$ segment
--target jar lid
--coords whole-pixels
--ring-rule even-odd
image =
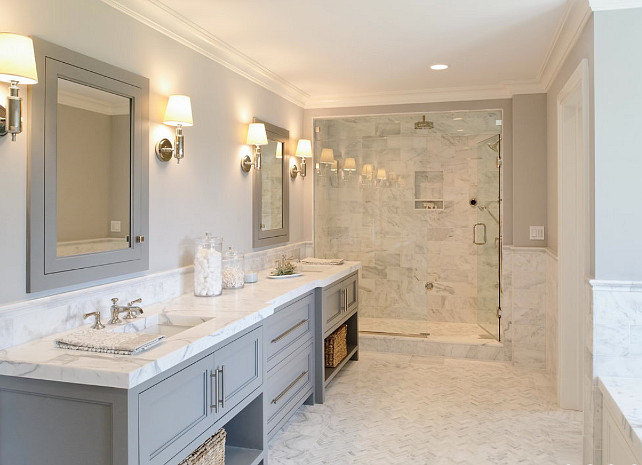
[[[230,246],[227,251],[224,252],[224,258],[229,259],[231,259],[243,257],[244,254],[241,252],[233,250]]]
[[[202,243],[217,244],[222,244],[223,240],[224,239],[220,236],[215,236],[211,233],[207,232],[205,234],[200,240]]]

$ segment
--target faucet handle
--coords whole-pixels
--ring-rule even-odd
[[[118,298],[112,298],[111,301],[113,305],[116,305],[119,300]]]
[[[134,304],[138,303],[142,303],[142,298],[138,298],[138,299],[132,301],[128,303],[128,306],[132,306]]]
[[[95,318],[94,323],[91,328],[97,330],[106,328],[105,327],[101,322],[101,316],[100,312],[96,311],[93,312],[87,313],[83,315],[83,318],[86,319],[90,317],[90,316],[94,316]]]

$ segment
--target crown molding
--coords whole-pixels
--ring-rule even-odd
[[[593,11],[599,11],[612,10],[623,9],[638,8],[642,7],[642,0],[590,0],[590,5]]]
[[[550,45],[542,66],[538,74],[538,80],[541,84],[544,92],[547,92],[555,79],[569,54],[579,38],[585,26],[593,14],[588,0],[570,0]]]
[[[511,98],[512,93],[506,86],[500,85],[498,86],[488,86],[430,89],[410,91],[397,91],[362,94],[347,94],[312,97],[305,103],[305,109],[311,109],[366,106],[421,103],[430,103]]]
[[[128,101],[119,104],[107,102],[71,92],[58,90],[58,103],[64,105],[110,116],[127,115],[130,110]]]
[[[310,95],[286,80],[192,22],[176,11],[167,7],[157,0],[100,0],[104,3],[201,54],[253,82],[297,105],[304,106]]]

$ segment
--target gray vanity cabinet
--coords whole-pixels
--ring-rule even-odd
[[[315,403],[323,403],[325,398],[325,388],[349,360],[358,360],[359,345],[358,340],[358,273],[354,272],[350,275],[316,291],[316,304],[322,307],[322,311],[317,315],[314,348],[316,357],[318,361],[315,366]],[[325,367],[324,344],[327,337],[343,324],[347,325],[347,355],[337,367]]]
[[[258,328],[216,350],[213,354],[207,356],[140,393],[138,399],[138,426],[140,465],[150,465],[165,464],[221,419],[262,384],[262,347],[261,328]]]
[[[264,340],[267,374],[264,389],[264,414],[267,424],[267,434],[270,439],[296,410],[301,405],[305,402],[311,403],[314,383],[314,355],[313,348],[315,309],[314,293],[309,294],[277,309],[273,315],[267,319],[264,325]]]
[[[323,331],[324,337],[333,331],[345,320],[344,316],[355,310],[358,306],[358,281],[357,274],[355,273],[348,277],[330,285],[323,289],[322,294],[323,322]]]

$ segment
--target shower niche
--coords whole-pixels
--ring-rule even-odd
[[[420,210],[444,210],[444,205],[443,195],[444,189],[444,171],[415,171],[415,193],[414,208]]]

